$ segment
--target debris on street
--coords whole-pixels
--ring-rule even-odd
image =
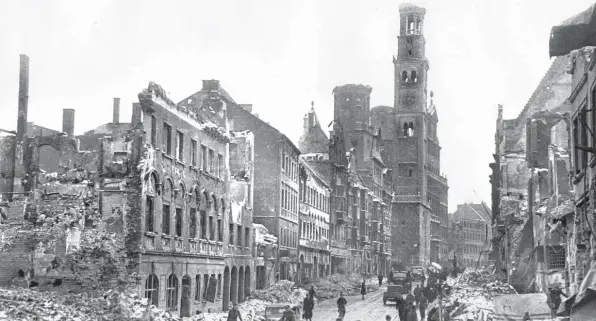
[[[444,290],[445,296],[443,300],[443,307],[445,312],[450,316],[450,320],[466,320],[470,319],[477,320],[491,320],[494,313],[494,305],[492,301],[495,296],[506,294],[515,294],[517,293],[513,287],[498,280],[491,272],[486,270],[472,271],[467,270],[457,278],[449,278],[444,284]],[[428,307],[428,311],[438,306],[438,299]],[[436,314],[437,319],[438,321],[438,312]]]
[[[319,278],[314,280],[304,287],[308,290],[312,284],[316,292],[315,296],[317,300],[324,300],[339,297],[339,293],[343,292],[343,296],[360,295],[361,284],[363,280],[361,275],[355,274],[347,275],[333,274],[324,278]],[[369,279],[366,282],[367,293],[374,292],[379,290],[378,281],[379,280]]]
[[[293,289],[293,282],[285,280],[281,280],[266,289],[256,290],[251,296],[252,298],[264,301],[271,303],[288,303],[297,304],[301,305],[303,300],[307,293],[305,289],[297,288]]]
[[[155,321],[174,321],[180,319],[166,311],[147,304],[147,300],[141,298],[134,294],[109,291],[98,297],[91,297],[86,294],[72,294],[62,295],[52,292],[39,292],[21,288],[0,288],[0,320],[46,320],[50,321],[73,320],[146,320],[150,318]]]

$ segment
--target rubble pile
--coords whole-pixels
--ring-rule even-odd
[[[316,292],[315,297],[319,300],[324,300],[339,297],[339,293],[342,292],[344,296],[359,295],[360,293],[362,281],[363,281],[362,276],[356,274],[346,275],[334,274],[324,278],[319,278],[306,285],[307,290],[312,285]],[[378,281],[371,279],[366,281],[366,287],[367,293],[373,292],[379,290]]]
[[[290,281],[284,280],[280,280],[280,281],[271,286],[266,289],[260,290],[256,290],[251,296],[252,298],[272,303],[283,303],[302,304],[303,300],[307,293],[307,291],[303,289],[291,289],[294,283]]]
[[[510,285],[500,282],[492,272],[486,270],[466,271],[457,278],[449,278],[444,284],[444,292],[446,296],[443,301],[444,310],[450,315],[450,320],[463,320],[483,318],[491,319],[494,312],[494,308],[492,300],[495,296],[506,294],[516,294],[517,292]],[[428,308],[431,309],[438,304],[436,301]]]
[[[155,321],[170,321],[179,320],[179,318],[171,315],[170,313],[156,307],[147,305],[146,299],[141,299],[137,295],[128,293],[120,293],[112,291],[105,292],[102,296],[96,298],[83,294],[75,294],[61,295],[51,292],[39,292],[21,288],[0,288],[0,320],[49,320],[53,321],[68,320],[145,320],[149,318]]]

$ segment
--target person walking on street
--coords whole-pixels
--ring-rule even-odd
[[[420,315],[421,320],[424,320],[425,316],[425,311],[428,304],[426,297],[423,294],[418,304]]]
[[[280,320],[281,321],[296,321],[294,314],[294,312],[290,309],[290,305],[286,305],[285,307],[285,311],[283,312],[282,317]]]
[[[238,309],[238,305],[237,304],[233,304],[232,308],[229,312],[227,317],[227,321],[242,321],[242,318],[240,313]]]
[[[313,316],[314,301],[312,297],[311,297],[309,293],[305,298],[303,302],[303,312],[304,310],[303,317],[306,321],[307,320],[311,321]]]
[[[360,291],[362,296],[362,300],[366,299],[365,298],[366,290],[365,280],[364,279],[361,285],[361,291]]]
[[[314,302],[315,295],[316,293],[314,289],[314,286],[311,285],[311,287],[309,291],[309,294],[311,298],[313,301]]]
[[[379,287],[383,286],[382,285],[383,278],[382,274],[379,273],[378,275]]]
[[[396,300],[396,308],[398,311],[399,319],[400,321],[404,321],[405,319],[405,302],[403,298],[404,297],[398,296]]]
[[[346,311],[346,307],[347,303],[346,299],[343,297],[343,293],[341,292],[340,291],[340,296],[337,301],[338,310],[339,314],[339,319],[343,319],[345,315]]]

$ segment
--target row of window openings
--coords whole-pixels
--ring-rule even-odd
[[[409,73],[407,70],[403,70],[402,72],[402,76],[401,78],[402,82],[407,83],[418,83],[419,79],[416,70],[411,70]]]
[[[280,245],[293,248],[297,248],[298,244],[298,240],[297,235],[299,234],[295,231],[291,231],[287,229],[283,228],[281,228],[280,243]]]
[[[199,159],[198,150],[198,142],[194,139],[190,139],[190,165],[201,168],[202,170],[211,174],[219,178],[222,178],[225,170],[224,158],[222,154],[217,154],[217,160],[215,155],[215,151],[202,144],[201,145],[201,154]],[[176,135],[176,148],[175,155],[172,146],[172,126],[169,124],[164,122],[163,131],[163,150],[168,156],[176,157],[179,162],[184,162],[185,158],[184,138],[185,134],[177,130]],[[152,131],[152,144],[155,146],[154,136]],[[152,116],[152,122],[156,119]]]
[[[330,232],[334,234],[330,235],[331,237],[337,240],[344,241],[347,239],[348,230],[346,229],[344,225],[342,225],[330,224]]]
[[[466,239],[469,240],[474,240],[481,241],[485,239],[485,235],[484,237],[483,233],[478,233],[466,232]]]
[[[302,192],[300,201],[315,207],[325,212],[329,212],[329,198],[322,193],[319,192],[315,189],[308,186],[304,187],[304,181],[301,181],[300,186]]]
[[[208,216],[209,225],[207,225],[207,212],[200,210],[200,222],[197,222],[197,208],[190,208],[190,215],[189,238],[216,241],[223,242],[222,220],[217,218],[217,234],[215,228],[215,221],[213,216]],[[182,237],[183,221],[183,208],[176,208],[175,213],[175,228],[172,232],[170,228],[170,222],[171,208],[169,204],[163,204],[162,209],[162,234],[169,235],[174,232],[176,237]],[[238,226],[237,241],[234,243],[234,224],[230,224],[230,245],[250,247],[250,228],[245,228],[244,239],[244,245],[242,242],[242,226]],[[155,215],[154,206],[154,201],[152,197],[147,197],[146,210],[146,230],[149,232],[154,232],[154,219]],[[207,233],[207,227],[209,227],[209,236]]]
[[[282,182],[281,207],[286,210],[290,211],[292,213],[297,213],[298,211],[298,192],[293,189],[288,185]]]
[[[297,163],[294,159],[293,161],[285,152],[282,155],[282,170],[284,174],[292,180],[296,181],[298,174],[298,168]]]
[[[206,274],[202,275],[196,275],[195,279],[194,300],[198,302],[207,300],[207,295],[210,282],[216,282],[216,291],[215,295],[219,300],[222,296],[222,275],[218,274],[216,279],[215,273],[211,275]],[[177,276],[171,273],[168,277],[166,285],[166,308],[169,310],[178,310],[178,298],[179,284]],[[147,298],[149,303],[159,307],[159,290],[160,290],[158,277],[154,274],[150,274],[146,280],[144,292],[144,297]],[[250,275],[247,274],[244,279],[246,284],[244,284],[245,292],[250,291]],[[242,285],[238,284],[239,288]]]
[[[302,224],[301,237],[309,240],[322,241],[323,238],[328,239],[329,235],[328,236],[329,231],[323,227],[317,226],[313,223],[309,223],[303,222]]]

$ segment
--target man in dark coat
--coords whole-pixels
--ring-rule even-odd
[[[313,316],[314,301],[310,295],[307,295],[304,300],[303,303],[303,312],[304,310],[303,319],[311,321]]]
[[[383,286],[382,285],[383,278],[382,274],[379,273],[378,275],[379,287]]]
[[[229,312],[227,319],[227,321],[235,321],[239,320],[242,321],[242,318],[238,309],[238,305],[236,304],[234,304],[232,308]]]
[[[398,310],[399,320],[401,321],[405,320],[405,302],[403,298],[404,297],[399,296],[396,300],[396,309]]]
[[[339,319],[343,319],[343,316],[344,318],[346,312],[346,308],[347,300],[343,297],[343,293],[341,292],[340,291],[340,296],[337,301],[338,310],[339,314]]]

